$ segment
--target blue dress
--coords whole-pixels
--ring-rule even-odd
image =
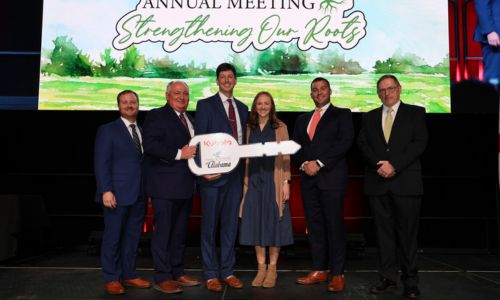
[[[256,158],[250,158],[248,168],[248,188],[243,205],[239,236],[241,245],[264,246],[281,246],[293,244],[293,234],[289,207],[287,201],[284,207],[283,215],[280,219],[279,210],[276,200],[274,178],[274,171],[275,157],[258,157]],[[262,130],[259,127],[251,129],[249,137],[249,143],[262,143],[276,140],[275,131],[268,122]]]

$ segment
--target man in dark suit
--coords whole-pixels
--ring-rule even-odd
[[[296,283],[308,285],[328,280],[328,269],[332,276],[331,280],[328,285],[328,290],[332,292],[342,292],[345,286],[344,271],[346,240],[344,226],[344,197],[347,185],[347,171],[346,154],[353,142],[354,134],[351,111],[347,109],[336,107],[329,101],[332,93],[329,81],[324,78],[315,78],[311,84],[311,95],[316,107],[315,111],[303,114],[297,118],[292,139],[300,144],[301,148],[294,157],[301,170],[301,192],[312,257],[313,270],[305,277],[297,278]]]
[[[480,42],[482,46],[484,69],[484,77],[487,82],[497,82],[494,84],[499,84],[500,78],[500,4],[500,0],[475,0],[474,2],[478,18],[478,22],[474,34],[474,40]]]
[[[232,273],[235,261],[235,252],[234,248],[237,232],[239,208],[242,195],[243,177],[243,170],[244,164],[240,164],[231,173],[206,175],[200,178],[198,182],[200,190],[202,209],[201,234],[201,246],[205,284],[208,290],[221,293],[222,287],[219,277],[232,288],[243,288],[243,283]],[[211,97],[198,101],[196,112],[195,135],[213,133],[227,133],[231,135],[241,144],[245,141],[245,131],[248,114],[248,107],[233,97],[233,90],[236,84],[236,70],[231,64],[223,63],[216,68],[216,81],[220,91]],[[220,267],[218,261],[216,247],[216,231],[218,223],[220,227]]]
[[[95,144],[95,172],[97,189],[96,194],[96,202],[101,203],[103,207],[104,222],[105,226],[103,236],[101,252],[101,262],[106,284],[106,291],[110,294],[121,294],[126,293],[123,285],[141,288],[149,288],[151,284],[139,277],[136,271],[136,254],[141,234],[145,211],[145,198],[143,194],[142,179],[142,157],[141,134],[136,121],[139,110],[139,99],[137,94],[129,89],[119,93],[117,97],[118,106],[121,117],[114,121],[103,125],[98,129]]]
[[[187,146],[194,133],[193,120],[186,112],[189,101],[189,90],[187,84],[181,81],[172,81],[167,86],[166,92],[167,104],[163,107],[151,110],[148,114],[144,124],[144,150],[148,160],[148,170],[146,180],[146,193],[152,200],[154,216],[154,228],[151,246],[155,272],[155,289],[164,293],[182,293],[182,287],[200,285],[199,281],[186,275],[184,269],[183,259],[187,234],[188,221],[192,205],[192,197],[194,190],[195,178],[188,168],[187,159],[194,157],[196,150],[196,146]]]
[[[365,194],[368,195],[373,216],[379,251],[379,265],[380,284],[369,289],[371,293],[378,294],[396,286],[398,267],[402,270],[401,278],[405,287],[404,294],[407,298],[413,299],[419,296],[417,268],[417,237],[421,199],[423,191],[420,158],[426,147],[428,138],[424,108],[403,103],[400,99],[401,86],[397,78],[391,75],[384,75],[377,81],[377,93],[384,105],[365,114],[363,120],[357,143],[367,162],[364,183]]]

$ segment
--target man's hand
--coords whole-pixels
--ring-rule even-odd
[[[308,161],[304,162],[303,168],[305,173],[310,176],[316,176],[320,168],[316,162],[316,160],[311,160],[313,161]]]
[[[102,201],[104,206],[112,209],[116,208],[117,204],[116,199],[114,195],[111,191],[106,191],[108,192],[103,193],[102,197]]]
[[[395,169],[389,161],[387,161],[383,160],[385,161],[380,161],[376,164],[380,167],[377,169],[377,173],[381,176],[385,178],[389,178],[394,176],[396,174]]]
[[[186,145],[182,147],[181,152],[181,159],[188,159],[193,158],[196,154],[196,146],[193,145],[193,146]]]
[[[487,35],[488,44],[493,47],[499,47],[500,45],[500,38],[497,32],[493,31]]]
[[[212,174],[204,175],[202,177],[208,181],[213,181],[218,179],[223,175],[220,173],[216,174]]]

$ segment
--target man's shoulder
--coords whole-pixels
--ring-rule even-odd
[[[103,124],[98,127],[98,130],[112,130],[119,127],[120,124],[121,126],[120,122],[123,123],[123,121],[119,118],[117,119],[116,119],[107,123]]]
[[[199,103],[203,104],[213,102],[217,100],[220,100],[220,97],[217,92],[216,94],[213,95],[199,100],[196,102]]]
[[[425,113],[425,111],[426,111],[424,107],[416,105],[404,103],[401,103],[400,105],[400,109],[408,110],[409,111],[415,113]]]

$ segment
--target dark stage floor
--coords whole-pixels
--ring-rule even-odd
[[[99,267],[99,257],[95,255],[88,255],[86,249],[54,252],[39,256],[5,262],[0,265],[0,299],[147,299],[297,299],[404,299],[400,284],[398,290],[388,294],[376,296],[367,293],[369,286],[376,282],[376,252],[369,248],[363,258],[350,258],[346,265],[346,290],[339,294],[328,293],[326,283],[310,286],[301,286],[294,283],[294,279],[305,274],[309,269],[309,258],[306,250],[299,251],[295,248],[285,248],[279,264],[279,276],[277,285],[274,289],[253,288],[249,285],[255,273],[254,255],[251,248],[243,248],[238,251],[236,274],[247,284],[242,290],[226,289],[221,293],[212,293],[201,287],[185,288],[183,293],[172,295],[163,294],[153,289],[143,290],[127,289],[126,295],[110,296],[105,293],[103,280]],[[500,300],[500,256],[495,255],[435,254],[421,254],[420,259],[420,286],[422,294],[421,299],[485,299]],[[187,273],[201,279],[199,248],[193,247],[188,249],[186,256]],[[148,254],[137,258],[140,275],[149,280],[153,278],[152,259]]]

